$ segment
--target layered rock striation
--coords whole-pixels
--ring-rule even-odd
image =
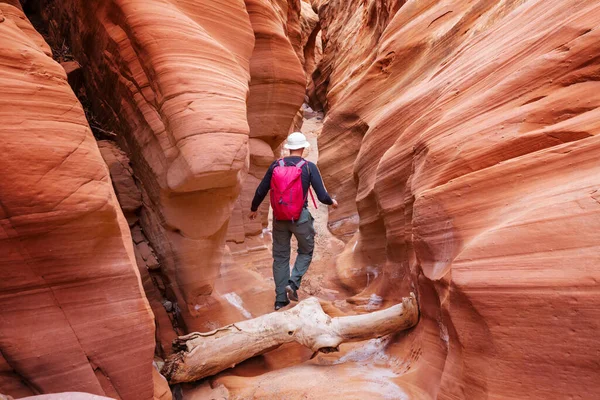
[[[260,234],[267,217],[253,224],[244,221],[250,191],[273,158],[273,151],[286,135],[303,99],[305,77],[293,43],[299,34],[300,1],[236,1],[218,2],[201,0],[187,1],[100,1],[91,6],[85,1],[69,0],[60,2],[40,1],[40,10],[49,24],[52,37],[67,39],[77,60],[83,66],[87,91],[94,111],[117,136],[118,143],[130,156],[135,173],[143,186],[142,229],[152,244],[167,278],[166,286],[176,299],[188,329],[201,329],[203,311],[214,305],[213,290],[219,271],[225,239],[243,243],[246,236]]]
[[[131,160],[132,170],[127,156],[110,142],[99,142],[126,220],[119,209],[106,167],[91,134],[81,107],[67,83],[64,70],[50,59],[51,49],[29,23],[17,2],[1,3],[11,40],[18,36],[20,48],[8,49],[34,61],[29,65],[14,64],[31,74],[29,86],[38,88],[39,102],[24,103],[17,121],[22,127],[36,121],[37,131],[50,125],[64,137],[65,157],[55,139],[35,143],[40,134],[33,130],[31,137],[7,146],[17,158],[32,143],[26,161],[43,171],[37,184],[28,181],[4,187],[3,206],[12,219],[10,196],[31,199],[25,188],[45,197],[42,185],[49,180],[56,195],[86,189],[80,199],[71,194],[50,207],[60,206],[68,218],[55,223],[82,242],[102,247],[102,253],[94,248],[94,263],[87,259],[89,248],[58,239],[54,225],[34,218],[37,229],[46,229],[45,240],[62,246],[44,268],[55,268],[65,245],[80,258],[77,265],[94,266],[110,287],[98,285],[97,291],[115,294],[95,306],[99,313],[115,313],[108,324],[103,317],[96,321],[115,331],[101,342],[114,348],[92,358],[87,347],[82,350],[81,368],[91,371],[94,379],[85,378],[85,371],[61,382],[52,372],[30,376],[28,369],[15,363],[24,355],[3,346],[3,392],[24,395],[70,389],[123,398],[165,396],[164,381],[152,367],[153,331],[152,314],[142,292],[135,266],[136,258],[146,292],[157,317],[158,354],[168,355],[172,336],[204,323],[205,312],[218,310],[212,290],[219,273],[225,236],[243,244],[248,236],[260,236],[268,218],[264,207],[262,220],[250,224],[245,216],[256,184],[274,157],[274,153],[292,126],[304,97],[305,79],[301,58],[300,1],[249,1],[218,4],[203,1],[139,2],[102,1],[91,5],[77,1],[27,1],[29,9],[37,10],[48,24],[49,35],[80,62],[65,63],[65,70],[78,72],[77,86],[84,84],[90,109],[111,138],[116,138]],[[78,345],[71,355],[58,345],[54,351],[65,353],[59,361],[54,353],[38,361],[59,369],[76,355]],[[128,353],[109,339],[123,332],[135,334],[139,344]],[[5,102],[28,95],[10,74]],[[116,376],[113,353],[130,355],[133,362],[117,370],[137,379]],[[81,308],[78,324],[86,324],[96,312],[85,309],[85,295],[74,304]],[[46,147],[63,163],[55,165],[50,157],[43,164],[35,161]],[[8,247],[27,239],[26,233],[14,231],[6,237]],[[133,280],[111,281],[115,271],[128,272]],[[47,97],[45,112],[33,119],[34,109]],[[62,339],[63,346],[74,346],[78,332]],[[127,314],[120,307],[121,296],[131,297]],[[14,158],[6,159],[10,174],[19,170]],[[100,218],[107,227],[101,233],[91,227]],[[65,272],[61,279],[77,281],[78,276]],[[47,88],[38,82],[43,79],[51,81]],[[133,231],[134,255],[129,228]],[[37,176],[24,169],[30,178]],[[14,318],[25,318],[22,312]],[[232,268],[233,276],[241,275]]]
[[[0,94],[0,167],[2,173],[0,191],[0,392],[16,397],[64,391],[77,391],[123,399],[171,398],[168,386],[152,366],[155,343],[153,316],[143,291],[137,270],[128,226],[117,202],[108,171],[86,120],[83,109],[69,85],[64,69],[51,58],[51,50],[42,37],[34,30],[17,1],[0,1],[0,83],[2,87]]]
[[[249,170],[240,195],[235,204],[231,220],[227,239],[235,251],[243,251],[256,246],[256,238],[267,224],[268,209],[267,201],[261,208],[261,215],[256,221],[250,221],[247,217],[255,190],[271,163],[275,158],[275,152],[290,130],[304,98],[305,86],[305,77],[298,53],[302,47],[300,41],[300,1],[261,1],[247,0],[246,5],[255,37],[255,44],[250,63],[251,83],[250,81],[247,113],[249,128]],[[234,243],[241,244],[245,242],[250,237],[249,243],[237,247]]]
[[[308,97],[313,108],[326,110],[325,124],[319,137],[320,165],[328,187],[342,206],[330,214],[330,230],[347,243],[337,262],[337,279],[344,290],[327,292],[332,300],[348,291],[353,294],[343,306],[366,312],[393,304],[412,291],[418,292],[422,321],[410,333],[386,337],[353,348],[337,359],[322,356],[285,371],[278,368],[311,357],[289,346],[216,379],[234,394],[260,398],[346,396],[447,399],[587,397],[600,391],[598,384],[599,258],[600,189],[598,84],[600,71],[600,6],[591,1],[493,0],[408,1],[276,0],[174,0],[26,1],[40,10],[54,39],[66,39],[80,65],[64,65],[82,75],[72,81],[84,82],[91,108],[125,152],[106,142],[100,144],[115,187],[62,67],[50,59],[51,50],[24,15],[18,1],[0,1],[0,62],[1,167],[5,177],[0,184],[0,352],[0,391],[17,397],[70,390],[127,399],[171,397],[153,364],[155,325],[145,290],[158,322],[158,354],[165,355],[173,335],[255,317],[271,308],[264,231],[269,217],[266,202],[257,221],[246,219],[253,192],[289,130],[298,126],[306,79],[310,75]],[[314,377],[318,370],[321,387],[313,391],[298,376]],[[262,376],[251,371],[254,362],[262,364]]]
[[[600,5],[590,1],[381,1],[347,2],[333,0],[312,2],[319,14],[325,53],[313,77],[312,100],[328,110],[320,142],[322,172],[343,206],[329,216],[331,230],[349,242],[337,265],[340,281],[357,294],[348,300],[366,308],[395,301],[414,287],[419,289],[423,320],[407,340],[416,351],[410,371],[393,378],[407,393],[422,398],[560,398],[567,395],[584,397],[600,391],[597,378],[598,322],[598,242],[600,166],[594,158],[599,144],[598,93]]]

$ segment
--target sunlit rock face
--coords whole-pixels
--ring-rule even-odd
[[[313,75],[312,99],[328,111],[320,141],[320,167],[342,207],[329,215],[332,231],[349,242],[337,265],[339,280],[356,294],[350,301],[361,307],[392,303],[410,290],[419,290],[423,319],[415,331],[403,340],[414,348],[410,371],[395,378],[410,394],[432,398],[558,398],[568,395],[585,397],[600,390],[597,374],[599,299],[597,295],[599,272],[600,165],[597,161],[599,122],[600,5],[591,1],[382,1],[350,2],[333,0],[313,1],[323,33],[324,57]]]
[[[259,234],[266,217],[254,224],[245,222],[250,190],[274,157],[272,151],[287,134],[304,97],[305,77],[296,50],[300,51],[300,1],[175,1],[98,1],[92,6],[86,1],[66,0],[59,2],[42,1],[42,12],[50,22],[54,36],[67,37],[77,58],[85,69],[88,94],[94,92],[93,109],[117,134],[119,143],[129,154],[134,170],[144,189],[141,220],[144,231],[158,254],[161,265],[169,279],[168,286],[176,297],[188,330],[199,329],[203,323],[203,310],[208,310],[216,302],[213,294],[226,239],[244,243],[245,236]]]
[[[0,1],[0,120],[0,168],[2,172],[0,183],[0,392],[17,398],[42,393],[77,391],[123,399],[170,398],[169,388],[152,367],[155,342],[153,316],[142,289],[135,262],[129,229],[115,196],[108,171],[86,120],[83,109],[68,83],[65,70],[52,59],[49,46],[33,28],[16,1]]]

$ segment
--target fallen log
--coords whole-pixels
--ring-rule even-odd
[[[418,321],[419,310],[415,297],[413,293],[409,297],[403,298],[402,303],[383,310],[365,314],[332,318],[324,312],[317,298],[307,298],[288,311],[272,313],[226,326],[207,333],[196,332],[174,339],[173,346],[176,353],[168,358],[161,372],[171,384],[194,381],[213,375],[252,357],[265,353],[283,344],[295,341],[317,352],[329,352],[338,351],[338,346],[342,343],[376,338],[413,327]]]

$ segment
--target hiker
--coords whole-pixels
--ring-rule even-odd
[[[307,271],[313,257],[315,231],[313,224],[314,219],[308,210],[308,194],[312,185],[320,202],[338,208],[338,203],[330,197],[325,188],[319,171],[316,165],[302,158],[303,151],[310,146],[304,134],[300,132],[294,132],[288,136],[287,141],[283,148],[290,150],[290,156],[274,161],[269,168],[257,189],[252,203],[249,218],[253,220],[257,217],[257,210],[269,190],[271,190],[271,205],[273,209],[273,272],[276,289],[275,311],[287,306],[291,300],[298,301],[297,291],[300,287],[302,278]],[[292,234],[296,237],[298,244],[298,254],[290,277],[290,243]]]

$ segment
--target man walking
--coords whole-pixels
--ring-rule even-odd
[[[330,197],[325,188],[319,171],[315,164],[302,159],[303,150],[309,147],[309,143],[301,132],[294,132],[288,136],[285,148],[290,150],[290,156],[273,162],[257,189],[251,207],[250,219],[254,220],[257,216],[257,210],[267,193],[271,190],[271,205],[273,209],[273,272],[276,289],[275,311],[287,306],[291,300],[298,301],[297,291],[300,286],[302,278],[307,271],[313,257],[315,231],[313,224],[314,219],[308,210],[308,193],[312,185],[320,202],[337,208],[337,202]],[[298,244],[298,254],[290,276],[290,243],[292,234],[296,237]]]

